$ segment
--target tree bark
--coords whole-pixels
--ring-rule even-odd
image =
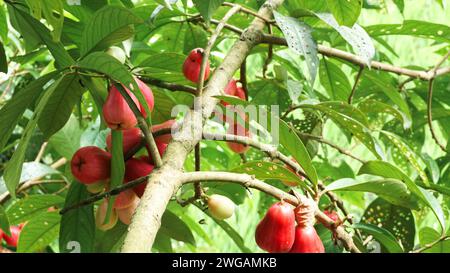
[[[186,136],[184,139],[173,140],[168,146],[163,159],[162,167],[152,173],[147,187],[139,205],[134,215],[122,248],[122,252],[150,252],[156,235],[161,225],[161,218],[171,197],[178,190],[182,183],[181,178],[182,170],[184,162],[187,156],[201,139],[202,133],[202,125],[203,121],[209,118],[214,108],[218,101],[214,96],[221,95],[225,87],[255,45],[259,43],[262,36],[262,31],[265,26],[265,22],[259,18],[255,18],[251,25],[241,36],[240,40],[235,43],[225,58],[223,62],[214,72],[199,100],[202,108],[189,111],[184,120],[181,129],[181,135]],[[257,13],[264,18],[270,18],[272,13],[271,10],[282,4],[283,0],[268,0]]]

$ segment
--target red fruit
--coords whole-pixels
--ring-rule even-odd
[[[164,122],[160,124],[154,125],[152,127],[152,133],[154,133],[164,129],[173,129],[171,128],[175,125],[176,127],[176,120],[172,119]],[[172,134],[170,133],[168,134],[160,135],[156,137],[155,138],[155,142],[164,143],[168,144],[172,138]]]
[[[71,169],[72,173],[77,180],[84,184],[91,184],[103,180],[110,178],[110,167],[111,155],[107,152],[95,146],[88,146],[79,149],[73,156],[71,162]]]
[[[111,85],[107,98],[103,107],[103,115],[106,122],[109,128],[116,130],[122,130],[129,129],[135,127],[137,123],[137,119],[125,100],[122,96],[117,88],[113,85]],[[125,89],[130,96],[136,105],[139,105],[137,98],[126,88]]]
[[[144,160],[135,158],[130,158],[126,163],[125,168],[126,166],[125,177],[125,183],[135,180],[141,177],[149,175],[153,170],[154,166],[150,164]],[[137,195],[138,197],[142,197],[143,194],[147,183],[143,183],[133,188],[133,190]]]
[[[291,248],[294,242],[295,236],[295,216],[292,206],[284,202],[278,202],[271,206],[264,217],[256,228],[255,237],[256,242],[259,247],[271,253],[288,252]]]
[[[201,63],[202,63],[203,55],[204,50],[201,48],[196,48],[191,51],[185,61],[183,65],[183,73],[186,78],[191,81],[195,83],[198,83],[200,75]],[[204,77],[205,81],[209,76],[210,70],[210,65],[208,60],[207,62]]]
[[[108,207],[108,203],[107,199],[104,199],[97,209],[96,214],[95,221],[97,228],[103,231],[105,231],[111,229],[116,225],[118,220],[118,216],[115,209],[112,210],[110,217],[109,222],[105,223],[104,222],[106,218]]]
[[[305,226],[301,225],[298,225],[295,230],[295,240],[293,245],[289,253],[324,253],[325,251],[323,244],[321,240],[313,226],[309,225]]]
[[[132,128],[123,131],[123,153],[126,154],[130,151],[136,147],[140,145],[140,144],[143,140],[143,137],[139,128]],[[110,132],[107,136],[106,140],[107,148],[110,152],[112,148],[112,137]]]
[[[158,142],[157,143],[155,139],[156,145],[159,152],[160,156],[163,156],[166,149],[168,145],[169,144]],[[149,156],[143,157],[142,159],[146,160],[148,163],[154,165],[154,161],[149,152]]]
[[[10,229],[11,237],[6,235],[6,233],[3,234],[3,238],[7,244],[9,246],[13,247],[17,247],[18,242],[21,230],[22,230],[22,228],[18,226],[11,226]]]
[[[3,238],[4,234],[1,228],[0,231],[0,245],[1,245]]]
[[[236,96],[241,99],[244,100],[246,100],[246,95],[245,90],[241,87],[237,87],[235,94],[235,96]]]
[[[148,105],[150,111],[153,111],[154,105],[154,97],[151,88],[142,81],[137,78],[135,78],[135,80]],[[140,110],[144,117],[147,117],[147,114],[143,105],[139,104],[140,106]]]
[[[132,217],[136,209],[139,204],[140,199],[138,198],[136,198],[133,203],[129,204],[131,205],[127,207],[122,209],[116,209],[117,214],[120,221],[126,225],[130,225]]]
[[[340,222],[340,219],[336,211],[324,210],[323,213],[325,214],[331,219],[335,222]]]
[[[132,205],[138,198],[136,194],[133,190],[126,190],[122,192],[116,197],[113,207],[117,209],[123,209],[128,207]]]
[[[235,95],[237,91],[237,81],[232,79],[227,85],[224,90],[225,95],[234,96],[236,96]],[[225,106],[229,105],[230,104],[224,101],[221,101],[221,104]]]
[[[239,136],[245,136],[249,137],[250,135],[249,131],[243,126],[236,122],[235,124],[234,122],[234,126],[230,126],[228,130],[227,129],[227,134],[231,134]],[[233,142],[227,142],[227,144],[231,150],[232,150],[236,153],[241,154],[245,153],[250,147],[247,145],[237,143]]]

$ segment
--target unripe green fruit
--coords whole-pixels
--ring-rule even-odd
[[[105,52],[109,55],[110,55],[115,58],[120,62],[123,64],[125,63],[126,59],[126,55],[124,51],[120,48],[116,46],[112,46]]]
[[[230,199],[226,197],[221,195],[213,194],[208,199],[208,205],[209,211],[213,217],[219,220],[227,219],[233,215],[235,209],[235,205]]]
[[[101,181],[96,183],[91,184],[87,184],[86,187],[87,191],[93,194],[96,194],[101,192],[105,189],[105,185],[106,185],[105,181]]]

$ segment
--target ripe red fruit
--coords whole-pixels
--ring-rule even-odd
[[[324,210],[323,213],[325,214],[331,219],[335,222],[340,222],[340,219],[336,211]]]
[[[0,229],[0,246],[1,244],[3,239],[4,233],[2,229]]]
[[[235,96],[236,96],[241,99],[244,100],[246,100],[246,95],[245,90],[241,87],[237,87],[235,94]]]
[[[132,205],[138,198],[136,194],[133,190],[126,190],[122,192],[116,197],[113,207],[117,209],[123,209],[128,207]]]
[[[152,133],[154,133],[164,129],[172,129],[172,127],[176,124],[176,120],[172,119],[164,122],[160,124],[153,125],[151,129],[152,129]],[[172,134],[170,133],[168,134],[160,135],[155,137],[155,142],[160,143],[164,143],[168,144],[172,138]]]
[[[236,96],[235,95],[237,91],[237,84],[236,80],[232,79],[227,85],[224,90],[225,95],[234,96]],[[221,101],[221,104],[225,106],[229,105],[230,104],[224,101]]]
[[[288,252],[291,248],[294,242],[295,236],[295,216],[292,206],[284,202],[278,202],[271,206],[268,210],[265,216],[257,226],[255,234],[255,239],[258,246],[262,249],[271,253]]]
[[[295,240],[290,253],[324,253],[325,251],[323,244],[314,227],[310,225],[303,226],[299,224],[295,230]]]
[[[95,146],[88,146],[79,149],[73,156],[71,162],[71,169],[72,173],[77,180],[84,184],[91,184],[103,180],[110,178],[110,167],[111,155],[107,152]]]
[[[136,198],[128,207],[121,209],[116,209],[117,214],[120,221],[126,225],[130,225],[132,217],[136,209],[139,204],[140,199],[138,198]]]
[[[134,114],[129,106],[126,101],[115,86],[111,85],[107,98],[103,106],[103,115],[106,122],[109,128],[116,130],[123,130],[132,128],[136,126],[137,120]],[[137,99],[131,91],[125,88],[126,91],[130,96],[136,105],[140,105]]]
[[[198,83],[200,75],[201,63],[202,63],[203,55],[204,50],[201,48],[196,48],[191,51],[185,61],[183,65],[183,73],[186,78],[191,81],[195,83]],[[210,65],[208,60],[207,62],[204,77],[205,81],[209,76],[210,70]]]
[[[228,198],[224,196],[216,194],[214,194],[209,197],[207,202],[208,204],[208,208],[212,216],[217,219],[221,220],[226,219],[232,216],[234,212],[235,208],[235,204]]]
[[[125,176],[125,183],[135,180],[141,177],[149,175],[153,170],[154,166],[150,164],[146,161],[142,159],[132,158],[126,162],[125,169],[126,167]],[[133,190],[137,195],[138,197],[142,197],[143,194],[147,183],[143,183],[133,188]]]
[[[139,145],[143,141],[143,137],[140,129],[138,128],[132,128],[123,131],[123,153],[126,154],[133,149]],[[107,148],[110,152],[112,148],[112,136],[110,132],[107,136],[106,140]]]
[[[233,124],[235,125],[229,127],[227,131],[227,134],[231,134],[239,136],[245,136],[249,137],[250,136],[250,132],[237,122]],[[227,142],[227,144],[231,150],[232,150],[236,153],[241,154],[245,153],[250,147],[247,145],[237,143],[233,142]]]
[[[3,238],[7,244],[9,246],[13,247],[17,247],[20,234],[22,228],[18,226],[11,226],[10,229],[11,236],[6,235],[6,233],[3,234]]]
[[[142,81],[137,78],[135,78],[135,80],[148,105],[150,111],[153,111],[154,105],[154,97],[151,88]],[[147,114],[143,105],[139,104],[140,106],[140,110],[144,117],[147,117]]]

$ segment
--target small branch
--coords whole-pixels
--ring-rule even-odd
[[[444,236],[442,237],[441,237],[437,240],[431,243],[427,244],[420,248],[412,251],[409,252],[411,253],[420,253],[431,248],[437,244],[445,241],[450,240],[450,236]]]
[[[138,75],[141,80],[146,83],[150,85],[152,85],[166,89],[172,91],[181,91],[190,93],[195,95],[196,93],[196,89],[190,86],[183,85],[172,83],[165,82],[161,80],[151,78],[146,76],[140,75]]]
[[[430,72],[432,76],[432,79],[436,77],[439,70],[439,69],[442,65],[450,56],[450,51],[445,55],[441,58],[441,59]]]
[[[201,169],[201,152],[200,141],[195,147],[195,171],[200,171]],[[200,181],[195,183],[194,182],[195,193],[194,198],[197,199],[201,198],[203,194],[203,190]]]
[[[200,69],[199,78],[200,76],[199,81],[197,87],[197,95],[201,95],[203,90],[206,66],[209,60],[209,57],[211,50],[224,27],[224,25],[234,14],[240,10],[240,6],[236,5],[232,5],[234,6],[229,10],[218,24],[216,28],[214,33],[211,36],[203,53],[202,63]]]
[[[151,155],[154,161],[157,168],[159,168],[162,164],[162,160],[156,145],[156,143],[146,121],[142,114],[135,103],[131,97],[126,91],[122,85],[114,82],[114,85],[118,90],[126,101],[132,111],[136,117],[137,121],[138,121],[138,125],[143,133],[147,144],[150,150]]]
[[[258,18],[268,23],[274,22],[274,21],[264,17],[258,14],[258,12],[252,10],[244,7],[240,5],[233,3],[225,2],[221,5],[225,6],[236,7],[240,8],[239,9],[239,11],[253,16]]]
[[[45,150],[48,144],[48,142],[44,142],[41,146],[39,151],[34,161],[35,162],[40,162],[45,152]]]
[[[247,73],[247,67],[246,63],[247,61],[247,57],[242,64],[240,68],[240,77],[239,82],[240,82],[245,93],[245,98],[247,102],[248,100],[248,96]]]
[[[267,58],[264,63],[263,68],[263,78],[267,78],[266,77],[267,70],[269,65],[272,60],[273,56],[273,46],[274,45],[270,44],[268,46],[268,54]],[[269,35],[272,35],[273,31],[272,26],[271,24],[268,24],[268,31]]]
[[[432,78],[429,82],[428,92],[427,109],[427,119],[430,130],[432,137],[437,145],[439,146],[442,151],[447,152],[446,149],[445,145],[440,142],[437,136],[433,126],[432,109],[433,86],[433,84],[434,80]]]
[[[192,183],[196,181],[221,181],[239,184],[247,188],[253,188],[275,197],[281,200],[283,200],[295,206],[299,205],[300,200],[296,197],[268,184],[261,181],[247,174],[241,174],[226,172],[195,172],[191,173],[184,173],[181,179],[183,184]],[[356,253],[360,253],[360,251],[354,244],[351,235],[347,233],[342,225],[336,226],[335,222],[318,209],[316,209],[315,216],[317,220],[323,224],[326,228],[330,229],[343,244],[348,251]]]
[[[364,66],[360,66],[357,74],[355,80],[351,93],[348,99],[348,104],[352,104],[352,101],[355,94],[356,90],[358,84],[364,69]]]

